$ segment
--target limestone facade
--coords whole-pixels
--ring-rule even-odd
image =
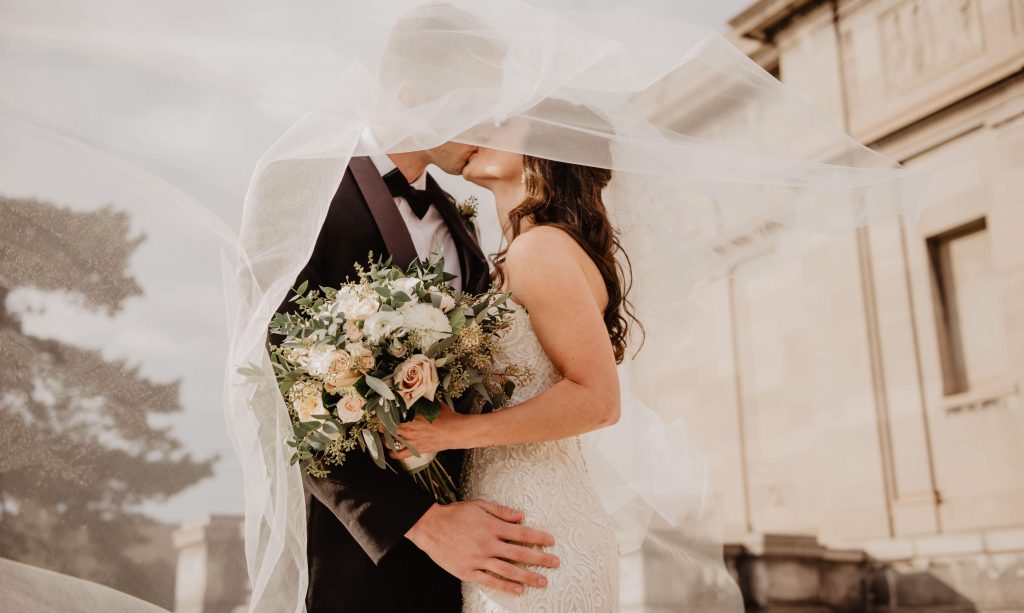
[[[823,242],[781,270],[724,281],[707,292],[697,344],[702,358],[686,364],[698,400],[685,416],[711,454],[728,533],[735,542],[762,534],[809,535],[836,549],[855,547],[876,559],[918,568],[951,560],[949,584],[967,603],[1024,603],[1024,419],[1020,395],[1024,373],[1024,85],[1024,0],[760,0],[732,20],[730,37],[751,56],[852,136],[925,175],[925,209],[917,223],[892,223]],[[992,580],[1002,572],[1017,577],[1014,588]],[[989,579],[966,580],[970,572]]]

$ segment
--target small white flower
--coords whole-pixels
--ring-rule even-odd
[[[363,332],[371,343],[378,343],[398,328],[402,326],[403,322],[403,316],[396,312],[392,311],[378,311],[368,317],[364,323]]]
[[[320,376],[328,372],[333,352],[339,348],[329,344],[322,345],[317,345],[309,349],[306,368],[307,372],[311,375],[316,376]]]
[[[401,278],[388,283],[389,290],[393,293],[398,292],[402,292],[411,298],[414,302],[418,300],[415,290],[420,283],[420,279],[408,277],[410,278]]]
[[[425,350],[438,341],[448,336],[453,332],[449,321],[442,310],[430,304],[421,303],[403,306],[399,309],[406,328],[416,332],[415,336],[421,349]]]

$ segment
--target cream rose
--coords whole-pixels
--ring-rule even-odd
[[[360,341],[364,337],[363,332],[355,320],[346,320],[343,327],[344,332],[348,340],[354,342]]]
[[[307,393],[305,393],[293,401],[293,407],[301,422],[308,422],[313,420],[314,415],[327,415],[328,413],[322,402],[322,397],[318,390],[311,390]]]
[[[359,371],[364,372],[372,370],[376,366],[376,361],[370,349],[361,343],[352,343],[346,347],[352,358],[353,368]]]
[[[432,402],[439,384],[437,371],[433,360],[422,354],[416,354],[399,365],[394,374],[394,378],[400,394],[409,408],[421,398],[426,398]]]
[[[358,421],[364,416],[365,412],[364,407],[365,403],[365,399],[357,393],[349,393],[342,397],[337,404],[336,411],[339,420],[345,423],[353,423]]]

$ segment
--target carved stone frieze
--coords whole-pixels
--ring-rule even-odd
[[[984,36],[976,0],[944,0],[937,2],[926,0],[905,0],[878,16],[886,91],[893,92],[913,85],[917,82],[979,53],[984,50]]]

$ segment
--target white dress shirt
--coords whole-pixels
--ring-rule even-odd
[[[462,288],[461,270],[458,251],[454,240],[443,217],[435,205],[430,207],[422,219],[417,216],[410,205],[404,197],[395,197],[394,201],[408,229],[419,258],[426,259],[440,244],[445,262],[445,271],[457,276],[449,283],[456,291]],[[375,155],[370,157],[382,177],[397,167],[387,155]],[[413,188],[421,190],[426,188],[427,174],[426,172],[410,183]]]

